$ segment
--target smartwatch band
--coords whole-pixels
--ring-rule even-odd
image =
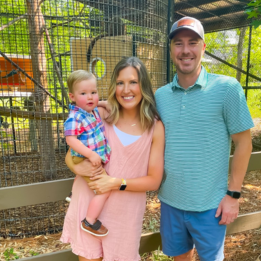
[[[227,190],[227,193],[225,193],[233,198],[238,199],[239,199],[241,195],[241,193],[237,191],[233,191]]]
[[[126,181],[126,180],[122,178],[122,182],[119,188],[119,190],[125,190],[127,186]]]

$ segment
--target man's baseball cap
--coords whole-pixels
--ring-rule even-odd
[[[200,21],[194,18],[190,17],[183,17],[174,23],[171,28],[169,35],[169,39],[172,39],[176,33],[182,30],[183,29],[188,29],[193,31],[198,34],[200,38],[204,40],[204,29]]]

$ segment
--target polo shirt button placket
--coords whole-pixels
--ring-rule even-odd
[[[182,108],[183,109],[187,108],[186,107],[183,103]],[[187,95],[187,91],[184,91],[184,95]],[[186,102],[185,99],[186,101],[185,97],[183,97],[185,100],[182,102],[186,103]]]

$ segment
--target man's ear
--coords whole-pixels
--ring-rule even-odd
[[[204,55],[206,48],[206,43],[204,41],[203,43],[202,56]]]
[[[74,94],[73,93],[69,93],[69,97],[72,102],[74,102],[75,101],[74,96]]]

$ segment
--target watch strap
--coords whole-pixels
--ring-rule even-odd
[[[233,191],[227,190],[227,193],[225,193],[233,198],[238,199],[239,199],[241,195],[241,193],[237,191]]]
[[[127,186],[126,181],[126,180],[122,178],[122,180],[121,184],[119,188],[119,190],[125,190]]]

